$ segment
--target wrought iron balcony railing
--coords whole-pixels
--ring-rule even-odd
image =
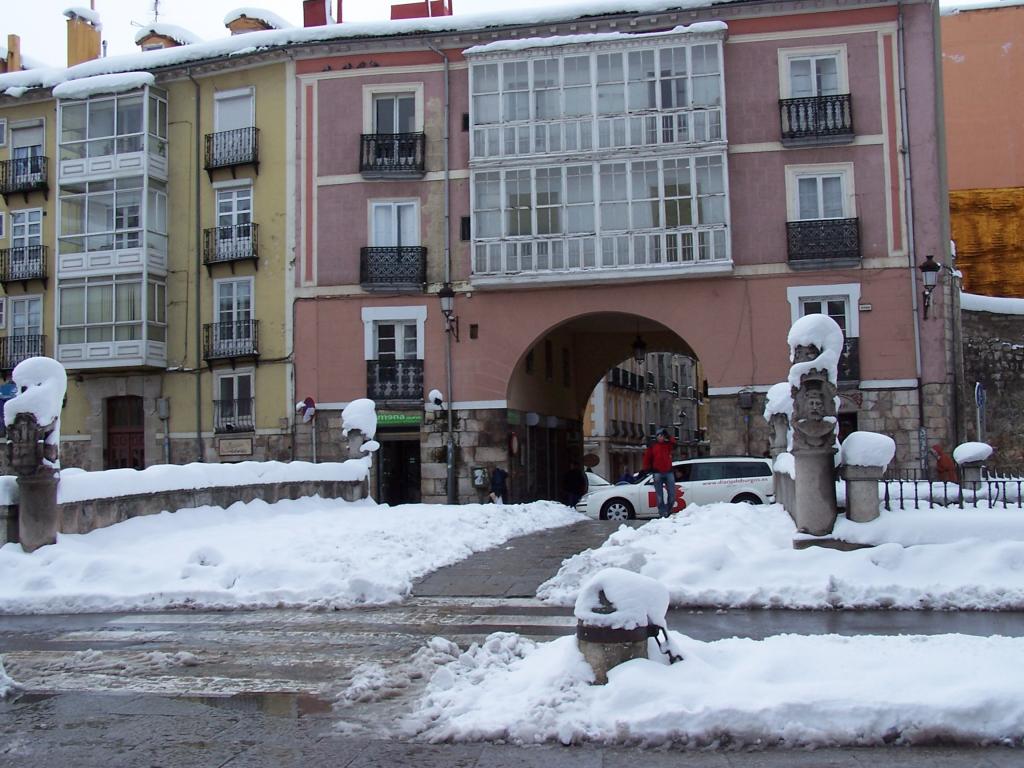
[[[830,219],[795,221],[787,222],[787,240],[789,264],[793,269],[847,266],[856,265],[860,260],[860,249],[857,217],[847,219]]]
[[[48,158],[44,156],[35,156],[24,158],[15,158],[0,162],[0,192],[6,201],[8,195],[14,193],[22,193],[26,195],[31,192],[38,191],[48,192]]]
[[[360,144],[360,173],[367,178],[388,177],[420,178],[425,172],[425,133],[379,133],[377,134],[362,134]]]
[[[203,325],[204,337],[204,360],[250,358],[259,356],[259,345],[258,340],[259,320],[237,320],[207,324]]]
[[[29,334],[26,335],[11,335],[0,338],[0,371],[11,372],[21,361],[33,357],[45,355],[45,335]]]
[[[367,360],[367,397],[371,399],[423,401],[423,361],[418,359],[408,360]]]
[[[231,263],[249,259],[258,260],[258,225],[254,223],[247,223],[209,228],[204,230],[203,260],[207,267],[219,263]]]
[[[251,432],[255,431],[254,420],[254,398],[246,399],[214,400],[214,431],[221,434],[243,432]]]
[[[426,248],[419,246],[395,246],[391,247],[363,247],[361,251],[360,272],[360,283],[365,290],[403,290],[422,291],[426,278]]]
[[[48,247],[41,245],[19,247],[0,249],[0,283],[5,284],[12,282],[39,279],[46,280],[47,274]]]
[[[847,337],[844,341],[843,349],[838,364],[837,376],[839,384],[855,384],[860,382],[859,337]]]
[[[835,95],[783,99],[779,101],[782,143],[786,145],[820,143],[845,143],[853,140],[854,134],[852,105],[849,93]]]
[[[206,135],[205,156],[205,168],[208,172],[217,168],[234,168],[241,165],[253,164],[258,174],[259,160],[259,128],[249,127],[213,133]]]

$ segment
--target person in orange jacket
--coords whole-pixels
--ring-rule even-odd
[[[939,480],[943,482],[957,482],[957,472],[954,460],[947,454],[945,454],[940,444],[936,444],[932,446],[932,452],[936,459],[936,468]]]
[[[672,461],[673,451],[676,445],[676,439],[671,436],[666,428],[661,428],[657,433],[656,440],[644,451],[642,468],[653,473],[653,483],[657,500],[659,517],[669,517],[675,506],[675,488]]]

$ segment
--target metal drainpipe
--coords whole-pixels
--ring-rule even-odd
[[[912,304],[918,403],[919,431],[924,430],[924,398],[922,364],[920,315],[918,304],[917,266],[914,262],[915,256],[915,221],[911,180],[911,166],[909,128],[909,117],[906,88],[904,21],[902,0],[897,0],[898,18],[897,36],[899,89],[902,118],[900,129],[903,148],[902,154],[904,169],[904,194],[907,213],[906,220],[909,268],[912,290]],[[919,459],[921,469],[927,468],[927,451],[926,446]]]
[[[200,169],[201,149],[200,121],[201,115],[200,87],[189,69],[186,73],[194,86],[195,103],[194,126],[194,206],[195,228],[194,298],[195,344],[196,355],[195,376],[196,444],[199,463],[205,461],[202,434],[202,410],[201,383],[202,345],[201,322],[201,257],[200,253],[201,233],[201,173]]]
[[[449,147],[450,141],[449,57],[433,44],[428,42],[427,46],[444,60],[444,107],[443,130],[444,210],[444,284],[450,284],[452,272],[451,268],[450,177]],[[446,383],[448,403],[447,414],[446,471],[447,504],[458,504],[455,470],[454,420],[453,413],[454,394],[453,390],[452,333],[445,331]]]

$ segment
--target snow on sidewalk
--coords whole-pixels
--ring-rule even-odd
[[[669,519],[655,520],[638,529],[620,528],[601,548],[585,551],[566,561],[557,575],[539,587],[538,596],[559,605],[572,605],[584,580],[605,567],[621,567],[658,580],[669,589],[672,605],[814,609],[835,608],[1024,609],[1024,514],[1019,510],[903,510],[885,513],[872,523],[858,524],[839,519],[834,537],[877,546],[850,552],[815,547],[794,551],[792,541],[797,535],[790,516],[779,505],[716,504],[690,507]]]
[[[0,546],[0,613],[85,612],[186,607],[217,608],[287,606],[341,607],[401,600],[417,577],[514,537],[587,519],[564,505],[547,502],[518,505],[408,505],[393,507],[373,503],[308,498],[293,501],[237,503],[226,509],[206,507],[136,518],[82,535],[59,535],[57,543],[26,555],[16,543]]]
[[[1024,671],[1019,664],[1024,638],[953,636],[860,637],[779,635],[759,641],[735,638],[704,643],[674,632],[671,638],[686,658],[670,667],[661,661],[633,660],[610,671],[607,686],[591,686],[592,673],[570,636],[540,645],[514,634],[496,633],[435,672],[409,724],[431,741],[502,740],[528,744],[549,741],[656,745],[670,742],[692,746],[861,746],[897,743],[1020,743],[1024,734]]]

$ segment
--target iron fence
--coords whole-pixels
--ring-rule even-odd
[[[46,265],[49,247],[41,245],[28,246],[0,249],[0,279],[2,283],[35,279],[45,279],[47,275]]]
[[[849,93],[832,95],[784,99],[779,101],[782,142],[797,140],[811,141],[826,139],[852,139],[854,133],[852,104]]]
[[[422,176],[425,171],[425,133],[379,133],[377,134],[362,134],[360,142],[360,171],[365,176]]]
[[[48,158],[44,156],[31,156],[0,161],[0,194],[6,195],[11,193],[20,192],[24,193],[48,189]]]
[[[925,471],[918,469],[888,471],[881,484],[883,505],[886,510],[901,509],[967,508],[974,509],[1024,509],[1024,476],[1004,477],[992,475],[976,480],[960,479],[956,482],[931,479]]]
[[[205,170],[249,164],[259,164],[259,128],[249,127],[207,134],[205,138]]]

